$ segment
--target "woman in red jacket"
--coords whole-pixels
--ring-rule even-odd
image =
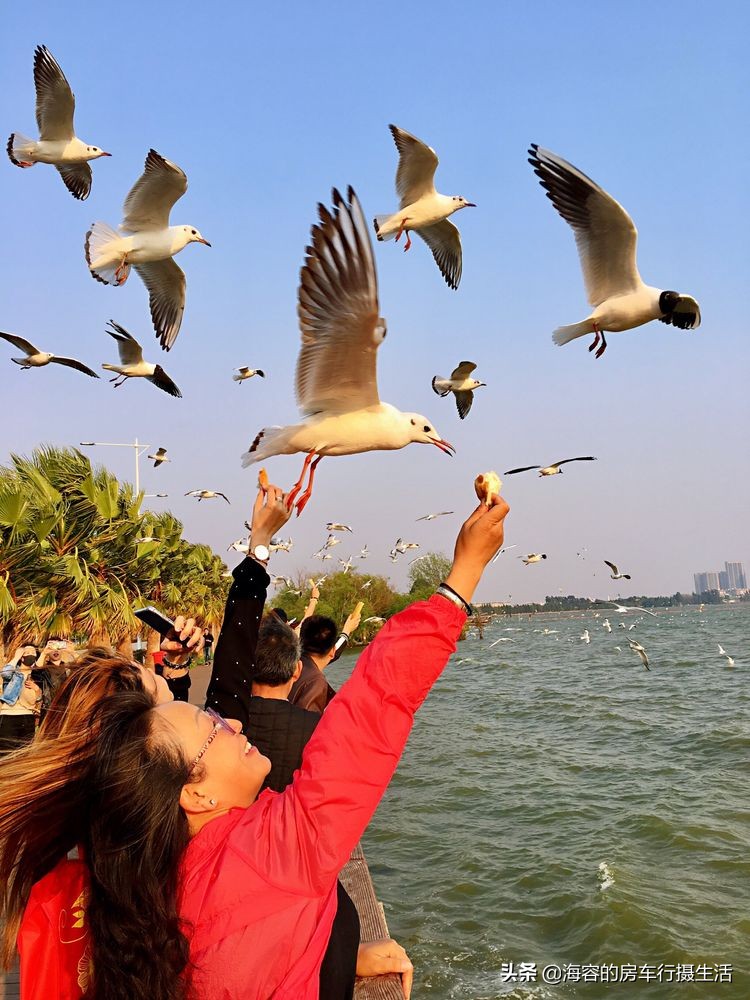
[[[90,786],[84,850],[91,870],[85,909],[91,951],[90,980],[85,987],[86,998],[160,998],[315,1000],[318,995],[318,973],[336,909],[336,878],[367,825],[397,765],[416,711],[453,652],[472,596],[486,563],[502,545],[506,503],[496,497],[491,507],[480,506],[460,529],[451,573],[433,598],[412,606],[391,620],[361,657],[351,677],[328,708],[309,743],[295,781],[284,793],[258,793],[271,764],[239,732],[239,725],[181,702],[154,707],[152,699],[138,692],[117,694],[99,708],[97,755]]]

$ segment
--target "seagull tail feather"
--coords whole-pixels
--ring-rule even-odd
[[[592,333],[592,326],[589,319],[579,323],[560,327],[554,330],[551,338],[556,345],[561,346],[575,339]]]
[[[118,241],[122,238],[114,229],[104,222],[95,222],[87,232],[85,239],[85,257],[91,273],[95,279],[105,284],[119,285],[124,283],[129,274],[130,265],[117,258],[108,249],[110,244],[114,241]],[[115,273],[119,267],[119,274]]]
[[[443,397],[449,394],[450,390],[450,386],[445,379],[437,375],[432,378],[432,387],[434,392],[440,396]]]
[[[261,430],[250,445],[247,452],[241,455],[242,467],[246,468],[252,464],[258,462],[275,455],[283,453],[285,443],[283,438],[286,428],[282,427],[268,427]]]
[[[395,237],[395,230],[387,233],[381,233],[381,230],[392,216],[386,214],[374,217],[373,221],[376,237],[380,241],[388,240]]]
[[[36,141],[20,133],[16,132],[11,134],[8,140],[6,148],[9,158],[14,165],[18,167],[25,167],[34,166],[33,162],[29,162],[29,157],[33,151],[36,145]]]

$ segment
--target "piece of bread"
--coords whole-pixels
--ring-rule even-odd
[[[499,476],[493,470],[479,475],[475,478],[474,487],[479,500],[489,506],[491,502],[491,498],[500,494],[502,483]]]

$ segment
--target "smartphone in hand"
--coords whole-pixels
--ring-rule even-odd
[[[161,613],[155,608],[151,606],[140,609],[134,611],[134,615],[145,624],[159,633],[163,638],[174,632],[175,627],[173,621]],[[176,641],[182,641],[185,645],[188,640],[179,640],[177,637]]]

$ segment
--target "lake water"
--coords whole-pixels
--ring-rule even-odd
[[[463,641],[420,712],[398,771],[363,841],[392,935],[406,947],[416,967],[414,999],[467,1000],[616,997],[750,999],[750,689],[750,605],[662,611],[658,617],[610,614],[611,635],[591,612],[504,619]],[[637,981],[602,983],[598,966],[637,964]],[[701,982],[667,982],[679,965],[708,965]],[[544,966],[568,966],[568,981],[553,986],[540,981]],[[348,656],[325,672],[337,688],[349,674],[355,658]],[[639,639],[650,657],[650,673],[629,648],[626,636]],[[521,962],[536,964],[537,982],[513,980]],[[733,965],[732,982],[715,982],[714,965]],[[734,670],[717,654],[719,642],[737,660]],[[619,628],[617,622],[638,623],[632,632]],[[514,639],[488,648],[499,637]],[[588,627],[591,643],[579,639]]]

